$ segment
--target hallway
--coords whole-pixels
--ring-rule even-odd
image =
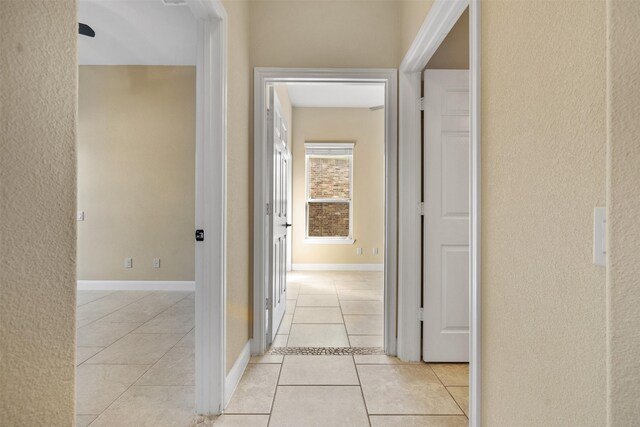
[[[288,310],[274,345],[266,355],[252,358],[225,412],[214,424],[225,426],[424,426],[461,427],[467,425],[468,385],[468,364],[450,364],[405,363],[382,354],[383,281],[381,272],[296,272],[288,274]],[[77,388],[77,426],[149,426],[186,427],[194,424],[194,294],[185,292],[78,291]]]
[[[239,426],[425,426],[460,427],[467,425],[468,385],[468,364],[440,364],[408,363],[383,355],[383,272],[292,272],[288,274],[287,312],[271,349],[264,357],[253,357],[221,420],[235,420]]]

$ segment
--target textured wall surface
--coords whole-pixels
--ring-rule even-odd
[[[251,2],[251,29],[253,65],[259,67],[397,67],[401,59],[399,22],[400,18],[401,2],[391,0],[345,1],[318,0],[302,1],[274,1],[267,0]]]
[[[250,289],[252,277],[252,237],[251,233],[253,217],[252,208],[252,159],[251,155],[252,135],[252,110],[250,106],[252,95],[251,91],[253,74],[250,63],[249,2],[225,0],[223,3],[228,15],[228,54],[227,137],[227,302],[226,338],[227,371],[231,369],[235,361],[250,337],[251,326],[251,294]]]
[[[482,3],[482,303],[482,413],[484,426],[605,426],[606,386],[605,269],[592,264],[593,208],[605,204],[606,125],[605,1],[538,1],[532,2],[487,0]]]
[[[608,23],[609,29],[608,50],[609,64],[608,87],[609,92],[608,201],[608,341],[608,421],[610,426],[625,426],[636,425],[640,419],[640,66],[640,1],[610,0],[608,6]]]
[[[79,73],[78,128],[78,210],[84,211],[85,221],[78,221],[78,280],[160,280],[193,281],[195,272],[195,248],[193,234],[195,227],[195,66],[81,66]],[[133,269],[124,269],[124,257],[133,258]],[[161,258],[160,268],[153,268],[153,258]]]
[[[384,110],[372,111],[360,108],[293,108],[293,139],[293,264],[382,264],[384,260]],[[304,142],[314,142],[333,141],[355,141],[353,157],[353,237],[356,242],[352,245],[309,244],[304,242],[305,232],[305,153]],[[356,247],[363,247],[363,256],[356,255]],[[373,254],[373,248],[379,248],[378,256]]]
[[[76,120],[76,9],[74,1],[0,1],[0,177],[0,426],[46,425],[53,426],[72,426],[74,419],[75,325],[75,260],[76,230],[75,226],[76,180],[75,124]]]

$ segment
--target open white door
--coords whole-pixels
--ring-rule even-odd
[[[272,240],[269,257],[270,263],[269,288],[266,293],[268,297],[267,304],[267,345],[272,344],[284,315],[286,306],[286,272],[287,250],[288,213],[289,208],[288,181],[290,157],[286,145],[288,127],[283,117],[281,107],[273,86],[269,90],[269,105],[267,123],[268,127],[267,152],[272,161],[270,176],[272,180],[270,184],[269,209]]]
[[[424,226],[423,359],[427,362],[469,362],[469,181],[470,172],[469,70],[427,70],[424,74],[424,191],[425,213]]]

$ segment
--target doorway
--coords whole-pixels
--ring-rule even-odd
[[[105,320],[102,334],[112,336],[102,345],[88,348],[80,362],[87,365],[85,382],[96,389],[88,391],[78,423],[100,418],[118,424],[117,399],[140,398],[135,387],[150,383],[174,384],[164,392],[167,398],[184,403],[172,413],[175,419],[157,421],[181,423],[193,419],[193,413],[216,414],[222,411],[225,391],[225,274],[225,250],[226,38],[226,13],[219,0],[195,0],[187,2],[125,1],[107,3],[85,0],[80,2],[79,19],[94,29],[96,37],[79,40],[81,65],[121,66],[124,79],[112,91],[103,93],[105,101],[112,102],[114,93],[126,92],[127,97],[113,116],[140,123],[137,131],[125,134],[130,145],[118,148],[118,164],[133,165],[133,174],[120,173],[118,184],[124,186],[138,178],[142,170],[158,164],[161,151],[166,164],[159,173],[171,179],[161,188],[153,187],[154,173],[145,175],[147,185],[138,192],[169,204],[179,212],[183,225],[176,231],[173,220],[149,232],[134,227],[127,237],[136,242],[146,242],[162,231],[174,231],[171,241],[186,244],[179,256],[127,256],[115,265],[129,273],[148,269],[155,274],[146,278],[139,275],[119,283],[113,280],[78,284],[96,290],[78,299],[82,305],[78,310],[81,327],[87,327],[91,322]],[[112,213],[98,211],[78,212],[79,221],[95,221],[101,214],[114,217],[117,213],[150,220],[165,217],[168,210],[158,207],[144,213],[136,210],[136,197],[131,197],[132,207]],[[189,75],[190,86],[181,86],[163,101],[164,92],[173,86],[157,76],[171,71],[173,67]],[[97,127],[111,130],[119,125],[115,118],[96,114],[91,117],[81,108],[80,115],[91,119]],[[191,184],[176,191],[178,162],[189,169],[184,175]],[[133,160],[131,151],[142,145],[150,146],[144,159]],[[112,360],[117,362],[122,375],[103,372]],[[171,139],[164,150],[153,150],[153,143],[162,138]],[[179,103],[178,112],[162,119],[173,103]],[[151,100],[144,108],[136,104],[144,95]],[[177,136],[177,130],[189,127],[190,135]],[[105,195],[100,192],[88,193],[94,199]],[[169,378],[171,373],[178,375],[177,383]],[[178,199],[167,200],[170,194],[178,194]],[[142,414],[130,412],[132,419]],[[159,277],[164,271],[171,277]],[[152,400],[160,395],[143,397]],[[163,128],[159,136],[155,128]],[[180,103],[186,95],[188,102]]]
[[[318,347],[354,348],[365,339],[354,336],[354,343],[350,343],[347,332],[349,327],[340,310],[339,294],[348,299],[356,294],[362,297],[368,280],[372,291],[377,280],[380,296],[368,295],[373,300],[383,301],[380,317],[380,336],[369,336],[368,346],[395,355],[396,287],[395,275],[396,219],[396,159],[395,70],[329,70],[255,69],[254,226],[254,329],[252,344],[252,354],[263,354],[271,348]],[[365,109],[371,115],[379,115],[383,125],[380,148],[379,176],[384,178],[381,183],[383,221],[379,244],[370,247],[358,246],[357,224],[358,206],[354,203],[353,182],[358,166],[354,158],[357,142],[334,135],[328,138],[305,135],[292,142],[292,134],[296,134],[295,122],[282,111],[283,98],[290,109],[291,98],[314,98],[310,93],[316,91],[315,102],[325,102],[317,94],[327,95],[333,86],[344,99],[345,88],[378,88],[381,99]],[[317,263],[296,255],[296,246],[301,254],[313,247],[317,258],[341,251],[354,253],[351,259],[364,259],[366,249],[372,259],[381,259],[378,263],[335,262],[336,258],[325,258]],[[301,319],[323,322],[324,316],[336,323],[296,324],[294,317],[297,313]],[[301,109],[297,116],[302,122],[307,115],[317,121],[323,111],[308,112]],[[274,149],[279,139],[287,152],[284,156]],[[333,183],[327,180],[328,170],[333,170],[338,177]],[[324,178],[311,179],[312,169],[326,172],[318,174]],[[331,188],[332,193],[323,194],[320,187]],[[304,294],[299,314],[297,300]],[[362,282],[362,284],[345,283],[336,287],[336,282]],[[355,331],[361,326],[353,323],[350,330]],[[302,290],[302,280],[311,285]],[[292,331],[292,337],[277,331]],[[312,335],[325,339],[312,341]],[[292,172],[291,180],[282,176]],[[287,301],[286,292],[295,297]],[[288,224],[292,224],[293,232],[289,233]],[[301,106],[303,101],[293,101]]]
[[[280,154],[278,146],[274,143],[274,173],[276,177],[289,169],[289,177],[281,181],[282,193],[275,179],[274,198],[278,201],[273,208],[274,228],[274,265],[283,264],[279,270],[286,273],[286,295],[282,296],[280,274],[274,274],[274,315],[272,338],[271,351],[293,352],[295,348],[342,348],[344,352],[383,352],[384,332],[384,142],[385,136],[384,85],[379,83],[277,83],[271,92],[275,122],[280,124],[274,133],[274,142],[281,134],[285,155]],[[286,270],[284,265],[285,255],[279,255],[280,235],[285,236]],[[283,316],[277,310],[277,304],[285,305],[279,298],[286,298],[286,310]],[[280,194],[290,195],[283,203]],[[268,113],[268,127],[272,116]]]
[[[401,171],[400,216],[399,281],[408,285],[399,288],[399,356],[406,360],[431,359],[466,360],[468,351],[469,371],[465,378],[468,389],[465,393],[468,403],[469,422],[471,426],[479,426],[480,360],[480,166],[479,43],[480,2],[464,0],[448,1],[436,0],[420,30],[400,66],[400,167]],[[429,212],[429,194],[422,194],[423,182],[427,191],[429,183],[424,181],[422,166],[427,167],[427,141],[423,158],[422,111],[429,106],[428,93],[422,98],[423,72],[445,39],[468,8],[468,23],[465,27],[466,32],[468,76],[462,76],[463,85],[450,84],[455,78],[453,71],[438,84],[426,72],[425,85],[431,80],[431,91],[441,92],[439,112],[431,110],[431,117],[444,123],[443,116],[452,113],[448,109],[457,103],[459,107],[453,116],[459,116],[464,126],[447,127],[447,143],[439,146],[432,154],[448,150],[449,161],[458,158],[457,167],[449,168],[450,176],[443,175],[442,158],[436,166],[441,168],[435,182],[459,183],[454,191],[448,191],[451,197],[449,206],[443,209],[442,198],[434,208],[436,217],[445,218],[461,232],[457,237],[453,229],[429,242],[424,240],[425,249],[431,250],[431,260],[425,252],[424,267],[431,266],[431,271],[423,271],[423,264],[414,258],[413,253],[422,253],[422,236],[414,233],[422,224],[423,216]],[[430,354],[422,345],[423,328],[426,336],[434,322],[436,327],[430,335],[445,338],[443,347],[453,350],[451,354]],[[443,300],[436,294],[427,295],[430,286],[440,288],[440,296],[452,290]],[[468,300],[468,311],[458,305],[448,306],[444,302]],[[421,277],[432,282],[424,284],[425,308],[415,303],[423,300]],[[430,318],[434,302],[436,306],[435,315],[446,313],[438,319]],[[458,268],[451,270],[446,264],[449,258]],[[441,274],[435,278],[428,275],[434,272],[434,264]],[[414,215],[410,210],[417,205],[421,215]],[[425,230],[429,227],[437,229],[425,219]],[[427,178],[436,171],[432,170],[424,173]],[[454,117],[447,117],[445,121],[455,121]],[[434,129],[425,129],[425,136]],[[468,206],[462,210],[460,201]],[[441,142],[445,133],[439,132]],[[452,86],[458,87],[450,92]]]

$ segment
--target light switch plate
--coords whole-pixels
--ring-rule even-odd
[[[593,258],[593,262],[595,265],[604,266],[606,265],[606,207],[596,207],[594,210],[594,235]]]
[[[84,221],[84,211],[77,211],[77,221]]]

